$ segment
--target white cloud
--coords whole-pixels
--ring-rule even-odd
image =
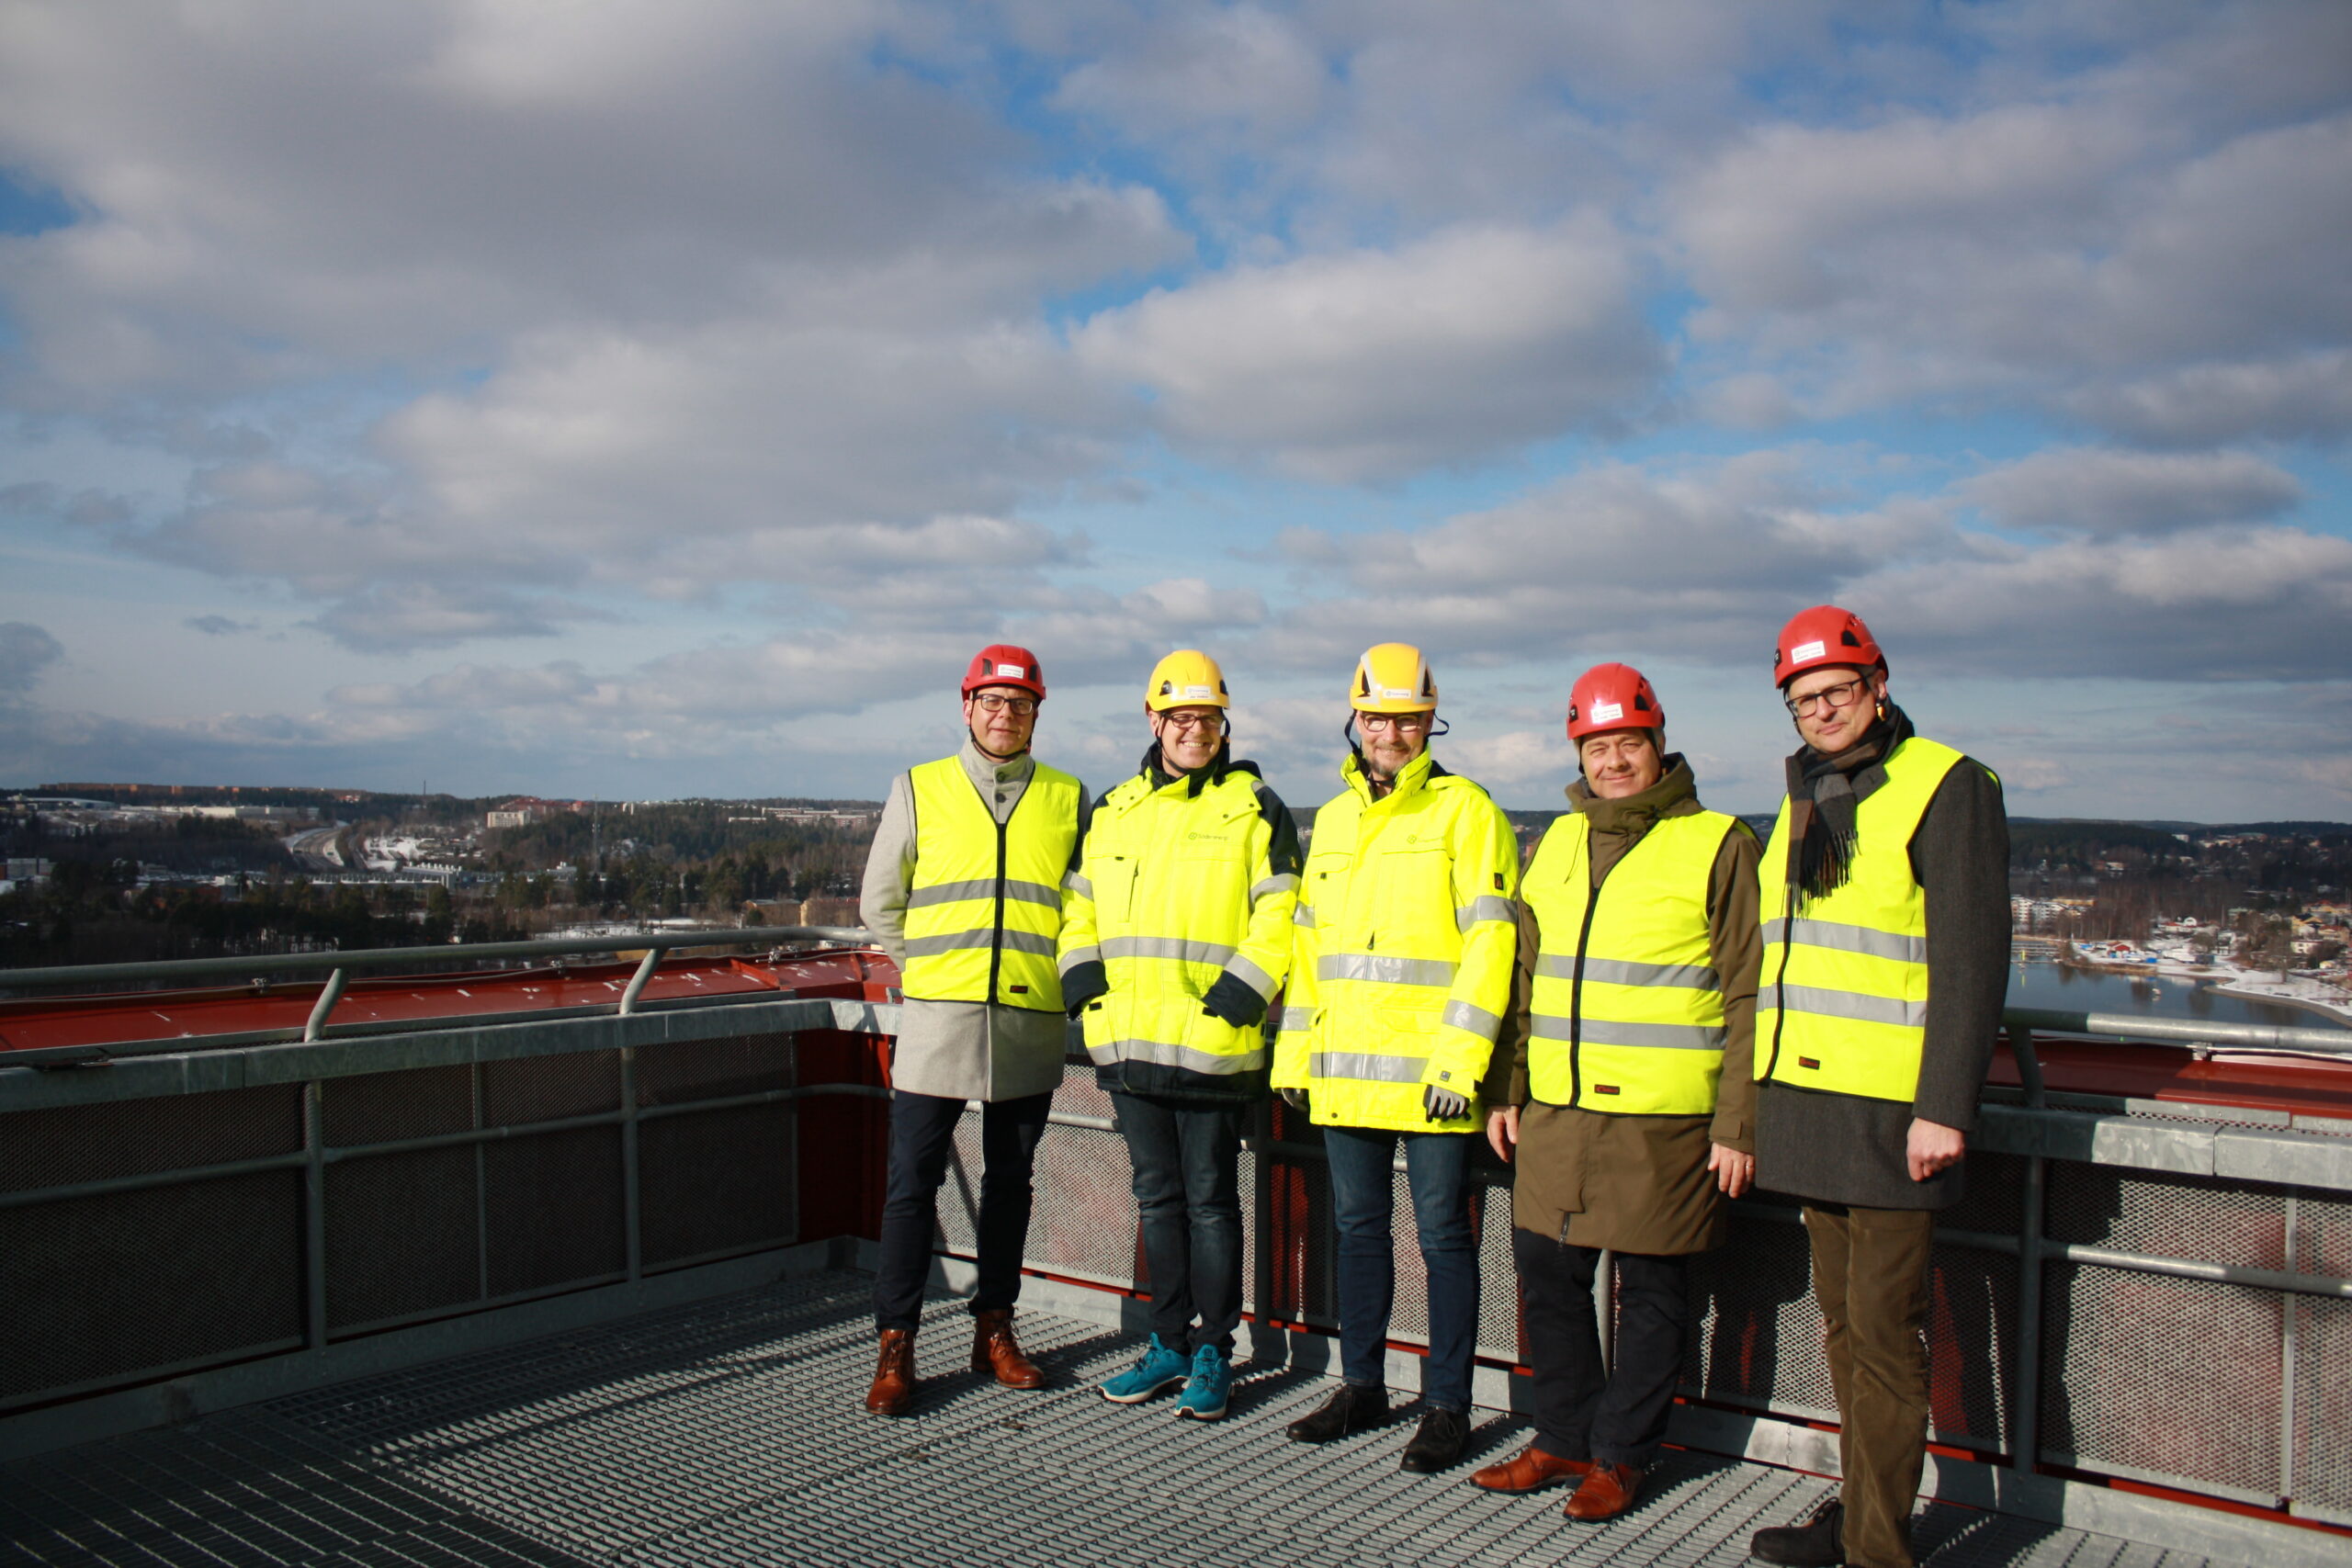
[[[2262,458],[2245,453],[2157,454],[2093,449],[2055,449],[1990,470],[1960,487],[1960,493],[2006,527],[2103,536],[2163,533],[2208,525],[2266,520],[2290,511],[2304,499],[2302,487],[2292,476]]]
[[[0,703],[17,702],[48,666],[63,658],[63,647],[43,627],[28,622],[0,622]]]
[[[1487,457],[1574,429],[1623,423],[1654,389],[1664,361],[1634,301],[1634,265],[1622,239],[1602,218],[1584,216],[1545,231],[1484,228],[1453,231],[1392,251],[1359,251],[1232,269],[1097,315],[1076,336],[1080,360],[1100,372],[1144,386],[1169,433],[1219,453],[1265,457],[1305,475],[1341,481],[1381,478]]]

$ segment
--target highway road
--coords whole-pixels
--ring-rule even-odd
[[[314,872],[334,872],[346,869],[336,845],[337,837],[345,824],[336,824],[288,836],[283,841],[301,870]]]

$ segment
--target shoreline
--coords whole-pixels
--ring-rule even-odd
[[[2242,999],[2267,1002],[2314,1013],[2336,1026],[2352,1028],[2352,1005],[2341,1005],[2297,996],[2282,995],[2242,983],[2247,972],[2216,966],[2198,966],[2165,961],[2153,964],[2097,963],[2067,949],[2053,960],[2059,965],[2094,973],[2117,975],[2151,983],[2165,979],[2183,981]]]

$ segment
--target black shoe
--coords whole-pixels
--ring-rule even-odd
[[[1400,1470],[1415,1473],[1432,1473],[1450,1468],[1460,1460],[1468,1437],[1469,1426],[1464,1414],[1441,1408],[1432,1408],[1422,1416],[1416,1433],[1404,1450],[1400,1460]]]
[[[1385,1390],[1342,1383],[1318,1410],[1288,1425],[1285,1435],[1294,1442],[1326,1443],[1385,1424],[1388,1411]]]
[[[1756,1533],[1751,1543],[1751,1555],[1758,1561],[1789,1568],[1830,1568],[1846,1562],[1842,1540],[1842,1501],[1834,1492],[1794,1526],[1769,1529]]]

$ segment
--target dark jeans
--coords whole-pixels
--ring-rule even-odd
[[[1826,1324],[1825,1348],[1838,1408],[1846,1560],[1858,1568],[1907,1568],[1914,1562],[1908,1525],[1923,1472],[1929,1405],[1928,1353],[1922,1333],[1928,1312],[1934,1212],[1807,1203],[1803,1212],[1811,1247],[1815,1292]]]
[[[1385,1387],[1385,1348],[1394,1292],[1393,1165],[1397,1140],[1403,1138],[1408,1186],[1427,1280],[1430,1345],[1423,1372],[1425,1401],[1431,1406],[1466,1414],[1470,1406],[1472,1366],[1478,1322],[1479,1258],[1469,1211],[1467,1170],[1473,1138],[1470,1134],[1392,1132],[1326,1125],[1323,1130],[1339,1243],[1337,1278],[1343,1379],[1358,1387]]]
[[[966,1100],[898,1091],[891,1106],[888,1182],[882,1221],[876,1292],[876,1320],[880,1329],[914,1329],[918,1325],[936,1228],[936,1200]],[[978,1217],[978,1291],[971,1303],[973,1312],[1012,1307],[1019,1295],[1022,1262],[1032,1206],[1031,1177],[1035,1150],[1046,1130],[1052,1096],[1050,1092],[983,1105],[981,1141],[984,1165]]]
[[[1127,1145],[1152,1295],[1151,1325],[1164,1346],[1187,1355],[1211,1344],[1230,1356],[1241,1314],[1242,1215],[1237,1180],[1242,1105],[1190,1105],[1150,1096],[1112,1093],[1115,1122]]]
[[[1523,1288],[1524,1324],[1532,1366],[1536,1447],[1558,1458],[1642,1467],[1652,1461],[1664,1437],[1680,1369],[1688,1319],[1687,1258],[1618,1253],[1614,1365],[1603,1368],[1593,1289],[1602,1252],[1524,1230],[1513,1230],[1514,1263]]]

